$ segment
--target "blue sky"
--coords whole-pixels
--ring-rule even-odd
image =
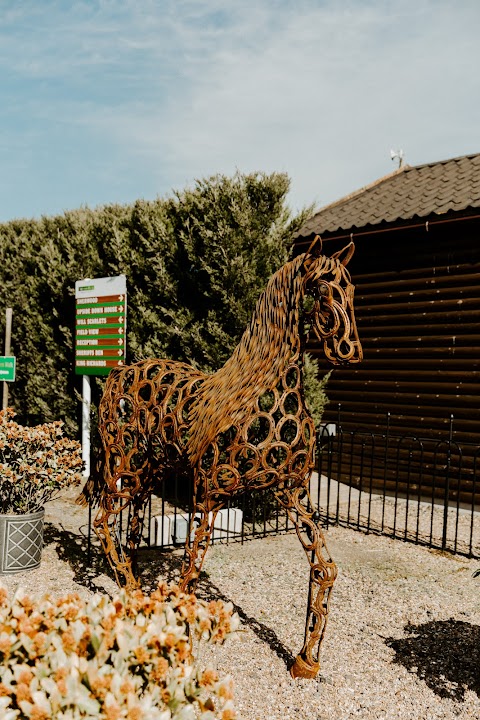
[[[418,164],[480,151],[480,42],[480,3],[476,0],[240,0],[0,0],[0,220],[56,214],[85,205],[92,207],[166,195],[212,173],[286,170],[293,182],[289,200],[293,210],[313,202],[324,205],[395,169],[389,150],[403,148],[407,163]]]

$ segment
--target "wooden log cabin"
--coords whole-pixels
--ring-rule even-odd
[[[453,444],[462,481],[448,488],[451,497],[464,500],[480,491],[478,448],[480,444],[480,220],[480,153],[417,166],[407,165],[320,210],[301,229],[295,239],[296,249],[302,253],[316,233],[322,237],[327,254],[342,247],[352,239],[357,249],[349,267],[356,288],[355,301],[357,324],[364,351],[362,364],[333,370],[327,391],[330,401],[323,419],[328,423],[336,423],[340,404],[342,430],[381,436],[387,432],[397,438],[427,438],[431,443],[422,445],[421,463],[435,473],[435,466],[451,463],[444,443]],[[373,485],[385,482],[385,466],[373,472]],[[420,479],[422,494],[430,494],[433,480]],[[402,450],[397,461],[390,457],[389,466],[402,466]],[[320,356],[320,347],[312,340],[309,351]],[[377,441],[379,459],[384,450]],[[407,482],[405,465],[401,482]],[[444,492],[445,480],[437,494]]]

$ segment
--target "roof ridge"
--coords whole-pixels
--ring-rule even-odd
[[[438,165],[443,165],[452,162],[457,162],[464,159],[469,159],[477,157],[480,157],[480,153],[471,153],[446,159],[438,161],[423,163],[417,165],[411,166],[407,166],[411,169],[419,169],[425,167],[432,167]]]
[[[355,191],[320,208],[315,214],[316,215],[349,201],[367,191],[387,181],[412,168],[412,166],[405,164],[393,171],[363,186]]]
[[[434,162],[424,163],[417,165],[412,165],[406,164],[387,174],[338,199],[320,208],[315,214],[321,213],[326,210],[329,210],[349,201],[367,191],[389,180],[394,178],[403,172],[413,170],[417,170],[426,167],[432,167],[438,165],[446,164],[450,162],[458,162],[459,160],[477,157],[480,153],[470,153],[465,155]]]
[[[427,218],[431,215],[443,215],[451,210],[457,213],[480,208],[480,153],[473,153],[447,160],[413,166],[406,164],[349,194],[326,205],[315,213],[296,233],[296,237],[314,234],[345,232],[354,227],[358,228],[407,220],[413,217]]]

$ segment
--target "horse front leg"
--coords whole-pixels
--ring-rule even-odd
[[[304,643],[302,648],[290,670],[292,677],[315,678],[320,668],[320,650],[326,627],[332,588],[337,575],[337,568],[328,551],[323,533],[313,518],[313,509],[307,483],[297,488],[276,490],[275,494],[294,524],[299,538],[310,565],[308,599]]]
[[[181,571],[180,589],[184,592],[191,593],[195,592],[197,584],[203,564],[210,542],[216,517],[221,507],[220,503],[213,505],[205,501],[203,502],[194,504],[185,545],[185,555]],[[198,521],[197,515],[201,515]],[[193,541],[191,538],[193,534]]]

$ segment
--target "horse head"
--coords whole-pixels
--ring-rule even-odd
[[[320,237],[316,236],[304,258],[304,293],[313,299],[313,306],[306,314],[310,326],[323,346],[326,357],[331,364],[343,364],[361,362],[363,354],[357,330],[354,311],[354,286],[351,282],[350,275],[346,267],[352,256],[355,248],[352,242],[329,258],[321,254],[322,244]]]

